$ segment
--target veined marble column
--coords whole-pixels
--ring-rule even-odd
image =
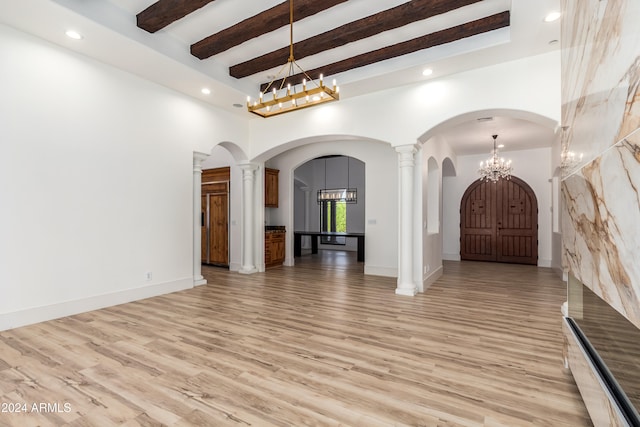
[[[414,155],[417,151],[415,145],[405,145],[396,147],[398,154],[398,162],[400,181],[400,210],[399,263],[397,285],[395,293],[401,295],[414,296],[417,292],[417,287],[413,280],[413,237],[412,228],[414,211],[413,196],[414,169],[415,161]]]
[[[243,221],[243,234],[242,265],[238,273],[247,274],[251,274],[258,271],[255,264],[254,255],[254,246],[255,242],[254,235],[254,197],[255,175],[258,165],[251,163],[239,164],[243,174],[243,183],[242,187],[243,197],[243,207],[242,211]]]
[[[207,282],[201,274],[201,246],[202,248],[201,235],[202,220],[201,217],[201,204],[202,162],[208,157],[208,153],[194,152],[193,159],[193,245],[193,278],[194,286],[205,285]]]

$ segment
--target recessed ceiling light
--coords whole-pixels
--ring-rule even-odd
[[[480,122],[484,122],[493,121],[493,117],[481,117],[476,119],[478,120],[476,121]]]
[[[550,12],[545,18],[544,21],[547,22],[551,22],[555,21],[560,18],[561,14],[561,13],[557,11],[552,11],[554,12]]]
[[[201,91],[201,93],[205,95],[209,95],[211,92],[212,91],[208,88],[202,88]]]
[[[559,41],[556,39],[552,39],[554,40],[551,40],[547,43],[550,45],[556,45]]]
[[[422,75],[425,76],[429,76],[433,74],[433,70],[431,68],[427,68],[423,70]]]
[[[500,144],[499,143],[498,148],[504,148],[504,144]]]
[[[81,34],[74,30],[68,30],[64,33],[70,38],[76,40],[80,40],[84,37]]]
[[[242,106],[243,105],[239,103],[235,103],[231,105],[236,108],[241,108]]]

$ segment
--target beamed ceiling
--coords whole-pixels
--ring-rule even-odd
[[[279,74],[289,56],[289,2],[281,0],[32,0],[0,2],[0,23],[4,23],[135,74],[236,114],[249,114],[243,107],[247,95],[255,97],[262,86]],[[465,71],[545,53],[559,49],[560,22],[546,23],[542,21],[549,11],[561,9],[559,0],[294,0],[294,55],[297,63],[314,79],[322,72],[326,79],[337,78],[342,100],[372,92],[424,81],[434,80]],[[522,126],[497,117],[494,122],[460,127],[466,131],[447,136],[453,141],[477,141],[484,146],[475,152],[486,152],[486,137],[470,137],[479,132],[477,126],[492,126],[508,140],[505,128]],[[73,27],[84,33],[84,40],[71,42],[63,34],[68,27]],[[543,138],[538,135],[526,143],[530,146]],[[425,77],[421,71],[431,67],[433,75]],[[203,95],[200,90],[205,87],[210,88],[211,95]],[[464,146],[460,152],[475,151]]]
[[[433,25],[421,25],[417,36],[408,38],[400,30],[412,23],[424,23],[427,19],[443,19],[450,13],[475,3],[482,3],[481,0],[414,0],[406,2],[377,1],[377,8],[361,7],[357,16],[351,12],[349,21],[337,26],[331,17],[340,14],[348,0],[294,0],[294,35],[305,19],[325,11],[322,31],[294,43],[294,55],[297,61],[333,50],[333,55],[326,55],[313,67],[305,70],[311,76],[332,76],[352,70],[503,28],[510,26],[510,12],[507,8],[488,15],[479,9],[472,19],[461,23],[441,26],[439,30],[433,31]],[[190,53],[201,60],[206,60],[243,44],[283,28],[289,29],[289,1],[284,1],[236,22],[230,19],[223,28],[191,44]],[[152,33],[160,31],[208,6],[213,13],[216,1],[212,0],[158,0],[136,15],[138,27]],[[280,39],[280,46],[257,56],[240,54],[239,60],[228,67],[230,76],[239,79],[266,72],[286,63],[289,55],[289,37]],[[373,41],[369,44],[372,48],[356,55],[350,55],[349,50],[341,48],[355,42],[366,41],[384,32],[389,32],[386,42],[381,43]],[[294,77],[293,83],[299,83],[303,76],[299,74]]]

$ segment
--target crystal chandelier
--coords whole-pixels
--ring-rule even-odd
[[[317,83],[296,63],[293,53],[293,0],[289,0],[290,17],[290,35],[289,58],[277,74],[259,94],[258,99],[252,101],[251,97],[247,97],[247,110],[262,117],[268,117],[332,101],[339,100],[339,89],[334,78],[332,88],[325,85],[321,73]],[[294,85],[286,81],[295,75],[296,68],[305,77],[302,82]]]
[[[573,169],[582,162],[583,158],[583,153],[577,154],[571,151],[565,149],[561,154],[561,167],[563,171],[567,172]]]
[[[499,135],[492,135],[493,141],[493,147],[492,156],[485,162],[481,162],[478,172],[480,175],[480,181],[491,181],[495,183],[500,179],[510,179],[512,171],[511,160],[506,161],[498,156],[498,149],[496,145],[496,140]]]
[[[568,173],[581,163],[583,159],[583,153],[577,154],[573,151],[569,151],[568,134],[569,126],[562,126],[561,159],[560,166],[564,173]]]

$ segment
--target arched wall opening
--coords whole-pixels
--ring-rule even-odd
[[[316,158],[306,162],[294,169],[294,181],[304,180],[307,184],[303,189],[294,184],[294,229],[298,231],[322,231],[352,233],[365,233],[365,202],[366,198],[365,163],[353,157],[337,155]],[[357,251],[357,241],[353,238],[338,237],[334,238],[322,238],[318,248],[322,250],[341,250],[353,252]],[[356,200],[348,202],[340,201],[318,201],[318,191],[330,189],[350,189],[355,190]],[[310,237],[303,244],[303,248],[309,248]]]
[[[441,186],[438,190],[441,195],[442,220],[440,229],[441,247],[438,253],[428,253],[429,251],[438,252],[435,244],[425,245],[425,252],[423,256],[424,267],[428,267],[432,270],[444,260],[460,260],[460,201],[465,189],[478,178],[478,164],[489,156],[491,136],[492,131],[504,136],[503,141],[507,141],[507,147],[500,151],[501,155],[512,160],[514,172],[529,184],[535,192],[539,201],[539,221],[540,227],[539,266],[550,266],[552,262],[552,222],[551,211],[552,189],[552,146],[557,128],[557,120],[527,111],[495,108],[469,112],[447,119],[425,132],[418,138],[422,145],[424,164],[431,158],[435,159],[442,170],[442,179]],[[495,117],[505,117],[506,121],[494,120],[492,130],[487,124],[487,130],[482,132],[482,122]],[[524,123],[523,132],[517,128],[501,128],[504,121],[513,124]],[[536,139],[535,144],[530,141],[532,135],[527,135],[528,129],[534,129]],[[471,143],[477,140],[476,146],[460,144],[461,139]],[[427,187],[423,192],[428,199],[432,190]],[[466,132],[471,139],[460,137],[457,133]],[[476,136],[472,129],[479,129]]]
[[[398,180],[396,151],[387,143],[369,139],[359,139],[353,136],[320,136],[316,139],[308,138],[283,144],[290,148],[264,160],[267,166],[279,170],[280,182],[280,203],[278,209],[271,209],[265,219],[269,225],[285,225],[287,232],[285,265],[294,265],[293,248],[293,232],[295,228],[295,209],[294,200],[296,177],[295,171],[304,164],[318,157],[337,155],[354,158],[362,162],[364,170],[364,199],[362,203],[358,193],[358,203],[364,204],[364,215],[365,251],[366,255],[364,273],[393,277],[397,277],[397,237],[398,217],[397,192]],[[312,203],[315,203],[315,194],[311,194]],[[260,159],[265,159],[261,154]]]
[[[230,171],[228,202],[228,221],[227,225],[229,270],[238,271],[241,266],[242,249],[241,245],[242,239],[242,199],[242,172],[237,165],[247,161],[247,155],[240,146],[230,141],[223,141],[212,147],[201,162],[200,166],[202,170],[229,167]],[[200,247],[202,247],[202,219],[199,212],[194,212],[194,217],[199,216],[199,220],[194,221],[194,240],[197,240],[196,235],[200,236]],[[194,188],[194,199],[198,199],[202,204],[202,187]],[[194,264],[201,255],[196,249],[194,244]]]

